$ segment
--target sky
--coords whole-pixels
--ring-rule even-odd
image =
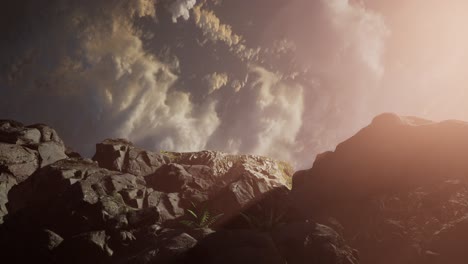
[[[468,120],[468,73],[468,2],[461,0],[442,1],[438,0],[175,0],[49,0],[45,1],[19,0],[5,4],[0,13],[0,118],[17,120],[26,123],[46,123],[55,128],[69,146],[87,156],[92,156],[95,144],[106,138],[123,137],[148,150],[196,151],[206,149],[236,153],[264,155],[288,161],[297,168],[309,168],[318,153],[334,149],[337,144],[354,134],[382,112],[394,112],[401,115],[412,115],[435,120],[452,119]]]

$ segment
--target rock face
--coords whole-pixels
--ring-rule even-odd
[[[54,129],[42,124],[27,126],[15,121],[7,120],[0,120],[0,223],[3,223],[3,218],[7,213],[5,205],[7,202],[8,193],[12,186],[25,180],[39,168],[46,166],[56,161],[67,158],[63,142],[59,137]]]
[[[183,215],[183,211],[178,206],[189,209],[191,202],[198,204],[203,203],[210,212],[223,212],[223,217],[220,222],[229,219],[239,212],[253,204],[268,192],[286,185],[292,174],[292,169],[288,164],[263,157],[251,155],[231,155],[224,153],[212,151],[206,151],[186,153],[166,152],[157,153],[140,149],[123,139],[108,139],[96,145],[96,154],[93,158],[100,166],[108,169],[144,177],[148,186],[157,192],[148,198],[148,203],[158,203],[155,198],[165,202],[167,210],[162,218],[169,220],[175,219]]]
[[[159,153],[147,151],[136,147],[130,142],[124,139],[108,139],[96,145],[96,152],[93,159],[98,162],[99,166],[111,170],[129,173],[138,176],[144,176],[154,172],[156,170],[163,164],[169,163],[170,161],[168,157]]]
[[[4,222],[0,224],[0,243],[2,263],[93,263],[144,264],[159,263],[163,264],[198,263],[289,263],[358,264],[356,252],[346,244],[341,236],[330,228],[313,222],[273,216],[273,209],[286,212],[291,208],[287,183],[291,179],[292,169],[285,163],[262,157],[249,155],[232,155],[211,151],[187,153],[164,152],[159,153],[143,150],[122,139],[106,140],[98,145],[94,160],[86,159],[66,148],[54,130],[44,125],[27,126],[11,121],[1,121],[0,131],[0,212]],[[256,218],[258,226],[246,224],[244,219],[242,229],[228,224],[233,218],[242,221],[243,212]],[[251,208],[264,208],[258,212]],[[221,229],[216,232],[211,226]]]
[[[337,263],[346,264],[355,264],[359,263],[357,259],[357,252],[346,245],[341,237],[334,231],[328,227],[314,223],[304,222],[288,223],[280,228],[275,229],[270,232],[261,232],[254,230],[235,230],[219,231],[208,236],[186,254],[186,263],[201,263],[212,264],[219,263],[234,264],[238,263],[267,264],[282,264],[286,263],[291,264],[319,263],[328,264],[333,264]]]
[[[468,242],[468,236],[461,235],[465,216],[468,212],[468,176],[468,123],[456,121],[446,121],[438,123],[411,117],[401,117],[391,114],[384,114],[375,118],[371,124],[346,141],[337,146],[336,150],[319,155],[310,170],[297,172],[294,177],[292,194],[295,203],[305,216],[324,221],[330,217],[336,218],[344,227],[344,231],[348,241],[360,251],[362,263],[392,264],[397,263],[465,263],[467,255],[464,250],[456,249]]]

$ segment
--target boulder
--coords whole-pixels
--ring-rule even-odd
[[[218,152],[205,151],[197,153],[183,153],[177,154],[177,163],[164,164],[153,173],[144,177],[149,187],[159,192],[168,193],[178,193],[180,207],[192,209],[191,203],[204,204],[204,209],[213,214],[224,213],[219,223],[225,222],[239,213],[262,199],[262,197],[277,189],[285,188],[289,171],[283,170],[282,163],[268,158],[247,155],[243,156],[235,156]]]
[[[369,126],[364,128],[355,135],[337,146],[335,150],[318,155],[311,169],[297,172],[293,178],[292,199],[294,204],[304,217],[320,221],[333,217],[344,227],[343,232],[350,244],[361,252],[361,262],[385,264],[402,263],[458,263],[442,256],[457,255],[446,250],[467,243],[461,238],[457,240],[455,235],[445,235],[444,226],[448,223],[454,223],[463,215],[468,214],[468,196],[467,187],[468,164],[465,159],[468,154],[468,123],[457,121],[434,122],[414,117],[402,117],[392,114],[383,114],[376,117]],[[440,241],[448,241],[440,244],[453,245],[445,247],[435,246],[434,234],[439,231]],[[437,254],[443,262],[434,262]]]
[[[238,230],[232,231],[226,230],[217,232],[207,236],[202,240],[192,249],[188,252],[183,263],[197,263],[214,264],[218,263],[233,264],[241,263],[264,264],[282,264],[286,263],[282,256],[278,252],[272,239],[268,234],[262,233],[252,230]]]
[[[55,130],[44,124],[38,124],[27,126],[15,121],[7,120],[0,120],[0,142],[12,145],[21,146],[29,150],[33,150],[36,156],[36,164],[42,167],[61,159],[67,158],[65,151],[65,147],[63,142],[60,138]],[[20,161],[17,156],[12,156],[11,159]],[[6,158],[3,155],[1,159]],[[17,155],[20,153],[12,154],[13,155]],[[32,171],[28,176],[34,172]],[[16,151],[20,151],[18,148]]]
[[[324,225],[318,224],[307,221],[305,222],[296,222],[288,223],[280,227],[273,231],[273,239],[280,253],[286,260],[288,264],[298,264],[315,263],[332,264],[336,263],[349,264],[359,264],[357,251],[348,246],[340,235],[332,229]]]
[[[466,243],[468,243],[468,214],[458,219],[450,222],[443,225],[441,229],[435,232],[432,239],[429,244],[426,254],[432,256],[432,263],[442,264],[443,263],[447,263],[460,264],[465,263],[468,257],[468,253],[466,249]]]
[[[468,123],[457,121],[445,121],[438,123],[414,117],[402,117],[392,114],[383,114],[374,118],[371,124],[349,139],[339,144],[334,151],[318,156],[311,170],[296,173],[293,183],[293,191],[298,197],[298,202],[303,203],[304,208],[319,207],[319,204],[337,204],[350,199],[364,199],[369,196],[381,193],[395,192],[411,188],[419,185],[435,183],[450,179],[463,179],[468,172],[468,164],[465,158],[468,153]]]
[[[39,168],[46,166],[56,161],[66,158],[65,149],[63,142],[58,136],[55,130],[45,125],[40,124],[29,126],[25,126],[18,122],[10,120],[0,120],[0,223],[3,223],[3,217],[8,213],[5,206],[8,200],[8,193],[12,186],[25,180]]]
[[[21,123],[16,121],[10,120],[0,120],[0,142],[21,145],[36,144],[40,144],[42,136],[40,131],[36,128],[30,127],[26,127]]]
[[[165,229],[160,231],[158,235],[154,239],[153,243],[149,244],[151,246],[129,258],[122,263],[135,264],[143,264],[158,263],[162,264],[177,263],[198,263],[196,262],[185,262],[184,260],[186,252],[193,248],[197,244],[197,240],[186,233],[175,230]]]
[[[7,205],[10,213],[20,212],[34,219],[36,224],[57,230],[61,230],[62,234],[72,235],[87,230],[92,230],[105,227],[109,228],[129,223],[127,217],[132,215],[130,223],[134,225],[142,224],[138,221],[148,222],[147,218],[151,216],[153,223],[159,220],[157,208],[143,205],[143,201],[147,193],[144,180],[133,175],[110,171],[99,167],[93,161],[80,159],[65,159],[40,169],[24,182],[12,188],[9,194],[9,201]],[[45,207],[49,208],[45,212],[40,210]],[[83,223],[78,228],[73,225]]]
[[[0,224],[4,223],[3,222],[3,216],[7,215],[8,211],[6,207],[6,205],[8,201],[8,193],[11,188],[15,185],[17,184],[16,180],[11,174],[5,173],[0,173]]]
[[[0,171],[3,172],[9,173],[14,176],[17,182],[21,182],[28,178],[35,171],[39,168],[40,163],[37,151],[23,146],[14,144],[0,143]]]
[[[88,233],[84,233],[73,237],[62,242],[56,250],[57,252],[55,253],[58,263],[71,263],[75,264],[88,263],[108,263],[113,255],[113,251],[108,247],[107,242],[109,239],[105,231],[93,231]]]
[[[148,194],[146,199],[146,203],[148,207],[156,207],[162,222],[168,222],[177,219],[185,215],[185,211],[181,205],[181,201],[179,193],[166,193],[157,191],[153,191]]]
[[[99,166],[111,170],[129,173],[138,176],[144,176],[153,172],[163,164],[168,163],[168,158],[161,154],[140,149],[136,147],[130,142],[124,139],[108,139],[96,145],[96,152],[93,159],[98,162]]]

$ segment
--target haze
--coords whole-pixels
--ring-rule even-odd
[[[124,137],[148,149],[186,151],[210,149],[236,153],[260,154],[288,161],[300,168],[310,167],[317,153],[331,149],[369,123],[375,115],[384,112],[418,116],[434,120],[451,119],[468,120],[467,90],[468,2],[460,0],[447,1],[425,0],[392,1],[300,0],[291,1],[269,0],[210,0],[200,1],[144,0],[84,1],[59,0],[47,2],[25,1],[5,5],[0,12],[2,38],[1,45],[0,110],[1,118],[16,119],[25,123],[42,122],[53,126],[72,147],[88,156],[94,152],[94,143],[108,137]]]

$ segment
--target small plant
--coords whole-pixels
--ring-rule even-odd
[[[242,213],[240,214],[249,225],[251,229],[256,229],[265,231],[269,231],[274,229],[284,224],[285,222],[286,211],[280,211],[273,208],[265,209],[258,205],[257,208],[259,213],[258,216],[252,214],[248,214]]]
[[[188,209],[185,210],[189,213],[188,214],[191,219],[181,220],[180,223],[190,228],[208,228],[212,226],[219,218],[223,216],[223,213],[214,215],[211,213],[205,208],[197,208],[197,206],[193,203],[191,203],[194,210]]]
[[[284,179],[286,183],[286,185],[288,189],[292,189],[292,183],[294,171],[293,167],[288,163],[283,161],[279,161],[277,162],[279,170],[282,174],[282,176]]]

